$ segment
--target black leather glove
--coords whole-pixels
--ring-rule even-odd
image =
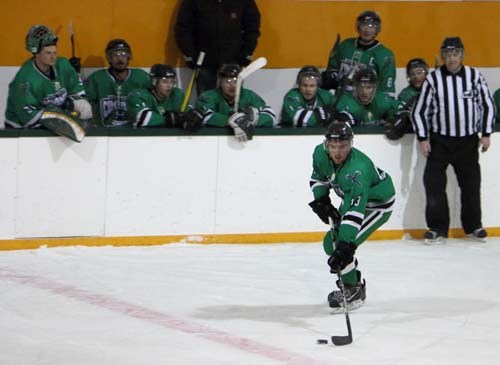
[[[329,69],[327,69],[321,73],[321,77],[322,79],[321,84],[321,88],[328,90],[334,89],[338,89],[337,88],[339,84],[337,78],[337,72],[333,70]]]
[[[71,64],[78,74],[79,72],[80,74],[81,66],[81,59],[76,57],[73,57],[69,59],[70,64]]]
[[[330,257],[327,262],[330,267],[330,273],[337,273],[339,269],[342,270],[354,260],[354,254],[356,250],[357,246],[353,243],[342,241],[340,241],[335,244],[335,249],[333,253]]]
[[[179,126],[188,131],[192,132],[196,132],[202,127],[203,123],[203,116],[197,109],[193,109],[186,112],[178,114],[180,119]]]
[[[309,203],[309,205],[312,209],[325,224],[329,224],[329,216],[333,219],[334,224],[336,225],[340,223],[341,217],[339,212],[331,203],[330,197],[327,194]]]

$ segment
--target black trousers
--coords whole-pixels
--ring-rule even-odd
[[[217,67],[201,67],[199,71],[198,77],[196,83],[197,96],[198,96],[205,91],[217,88],[216,87],[217,81]]]
[[[449,209],[446,191],[447,180],[446,169],[450,163],[456,175],[460,189],[461,213],[461,223],[466,234],[470,233],[476,229],[482,227],[481,216],[480,186],[481,178],[478,147],[479,140],[477,135],[462,137],[447,137],[431,133],[430,139],[431,151],[426,164],[423,178],[426,195],[426,207],[425,214],[428,227],[447,238],[450,222]]]

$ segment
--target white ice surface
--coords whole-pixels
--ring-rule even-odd
[[[428,247],[417,241],[366,242],[358,251],[359,265],[367,281],[367,301],[363,307],[350,313],[355,342],[348,346],[316,345],[316,339],[347,334],[344,315],[330,315],[325,296],[333,289],[335,278],[328,271],[320,244],[214,245],[175,244],[149,247],[76,247],[0,252],[0,365],[158,365],[274,365],[278,364],[307,365],[356,365],[497,364],[500,360],[500,239],[491,239],[485,244],[455,239],[442,246]]]

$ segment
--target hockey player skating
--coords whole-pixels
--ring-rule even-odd
[[[327,126],[331,121],[335,100],[335,96],[328,91],[320,88],[321,84],[321,76],[319,70],[314,66],[303,66],[297,75],[296,84],[298,86],[288,91],[283,100],[280,125],[283,126],[309,127]]]
[[[326,70],[322,73],[323,79],[323,87],[327,89],[336,89],[337,97],[345,91],[349,92],[352,91],[352,83],[355,73],[359,70],[365,68],[374,68],[380,80],[379,90],[391,97],[395,99],[395,84],[396,70],[394,54],[391,50],[380,43],[376,38],[381,30],[381,18],[375,11],[364,11],[358,17],[356,21],[356,29],[358,33],[358,37],[345,39],[336,47],[331,52]]]
[[[354,88],[352,93],[345,93],[337,100],[336,109],[339,112],[347,112],[353,116],[357,125],[383,125],[388,120],[394,117],[398,110],[399,102],[383,93],[378,90],[378,80],[376,72],[372,69],[360,69],[353,77]]]
[[[126,40],[122,39],[113,39],[108,42],[105,50],[106,58],[109,64],[109,68],[96,71],[89,76],[85,83],[86,94],[94,109],[95,118],[100,126],[109,127],[123,126],[128,123],[127,106],[127,96],[133,89],[140,88],[149,88],[150,84],[150,80],[148,74],[144,70],[135,68],[129,68],[128,66],[132,56],[132,51],[130,46]]]
[[[85,137],[84,121],[92,117],[91,106],[86,99],[82,81],[79,76],[66,58],[57,56],[57,43],[58,39],[50,29],[43,25],[35,25],[29,29],[26,39],[25,47],[33,56],[22,65],[9,86],[6,114],[6,126],[13,128],[36,128],[43,126],[58,134],[63,135],[76,141],[80,141]]]
[[[363,303],[366,297],[366,283],[361,278],[361,272],[357,270],[358,262],[355,256],[356,249],[375,231],[389,219],[395,199],[395,189],[391,178],[387,173],[375,166],[369,157],[359,150],[352,147],[353,133],[345,113],[341,113],[335,116],[335,120],[327,129],[324,142],[316,146],[313,155],[313,170],[310,181],[310,185],[315,199],[309,205],[322,221],[328,224],[331,217],[336,225],[333,235],[329,230],[323,240],[323,249],[329,257],[328,262],[331,273],[337,273],[340,268],[345,288],[345,294],[349,309],[356,309]],[[335,310],[343,308],[343,300],[340,290],[334,290],[328,296],[329,306]],[[339,208],[334,207],[329,196],[330,188],[342,199]]]
[[[253,127],[273,127],[276,123],[276,115],[270,106],[266,105],[265,101],[254,92],[243,87],[241,88],[238,106],[238,110],[234,110],[234,106],[236,91],[237,76],[241,72],[241,68],[236,64],[223,64],[218,71],[217,89],[207,90],[196,100],[195,109],[203,115],[203,122],[206,126],[219,127],[232,127],[237,140],[243,142],[253,138]]]
[[[201,115],[192,111],[188,111],[184,113],[180,112],[182,103],[184,98],[184,94],[182,90],[176,87],[177,79],[176,73],[172,66],[163,64],[156,64],[151,67],[150,74],[152,87],[145,89],[142,88],[133,90],[127,97],[127,111],[131,124],[137,127],[176,127],[194,131],[201,127],[202,123]]]
[[[415,58],[408,61],[406,68],[406,74],[409,85],[406,87],[399,93],[398,98],[399,103],[397,115],[393,120],[386,124],[385,129],[386,136],[392,140],[400,139],[405,134],[413,131],[410,116],[412,108],[421,91],[424,82],[429,71],[429,67],[423,58]]]

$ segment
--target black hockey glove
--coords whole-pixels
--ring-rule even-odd
[[[78,74],[79,72],[80,74],[81,66],[81,59],[77,57],[73,57],[69,59],[70,64],[71,64]]]
[[[332,114],[328,107],[324,106],[320,106],[313,109],[314,114],[318,122],[323,126],[328,126],[332,118]]]
[[[337,225],[340,223],[341,217],[339,212],[331,203],[331,198],[327,195],[325,195],[309,203],[309,205],[312,209],[325,224],[329,224],[329,216],[333,219],[334,224]]]
[[[322,77],[321,84],[321,88],[328,90],[334,89],[338,89],[337,88],[339,84],[337,78],[338,77],[337,72],[331,69],[327,69],[321,73],[321,79]]]
[[[339,269],[342,270],[354,260],[354,254],[356,250],[357,246],[353,243],[349,243],[344,241],[340,241],[335,244],[335,249],[333,253],[330,257],[327,262],[330,267],[330,273],[337,273]]]
[[[179,115],[180,113],[172,111],[166,111],[164,114],[165,119],[165,123],[166,127],[179,127],[180,120]]]
[[[203,125],[203,116],[197,109],[192,109],[184,113],[180,113],[179,117],[180,121],[180,126],[187,131],[192,132],[197,132]]]
[[[229,126],[233,128],[234,134],[236,139],[240,142],[245,142],[253,138],[253,126],[252,121],[247,113],[238,112],[233,114],[228,118],[228,122]]]
[[[403,112],[396,115],[393,120],[386,122],[384,126],[385,132],[386,137],[390,140],[397,140],[403,137],[403,135],[412,131],[412,127],[410,119],[408,112]]]

